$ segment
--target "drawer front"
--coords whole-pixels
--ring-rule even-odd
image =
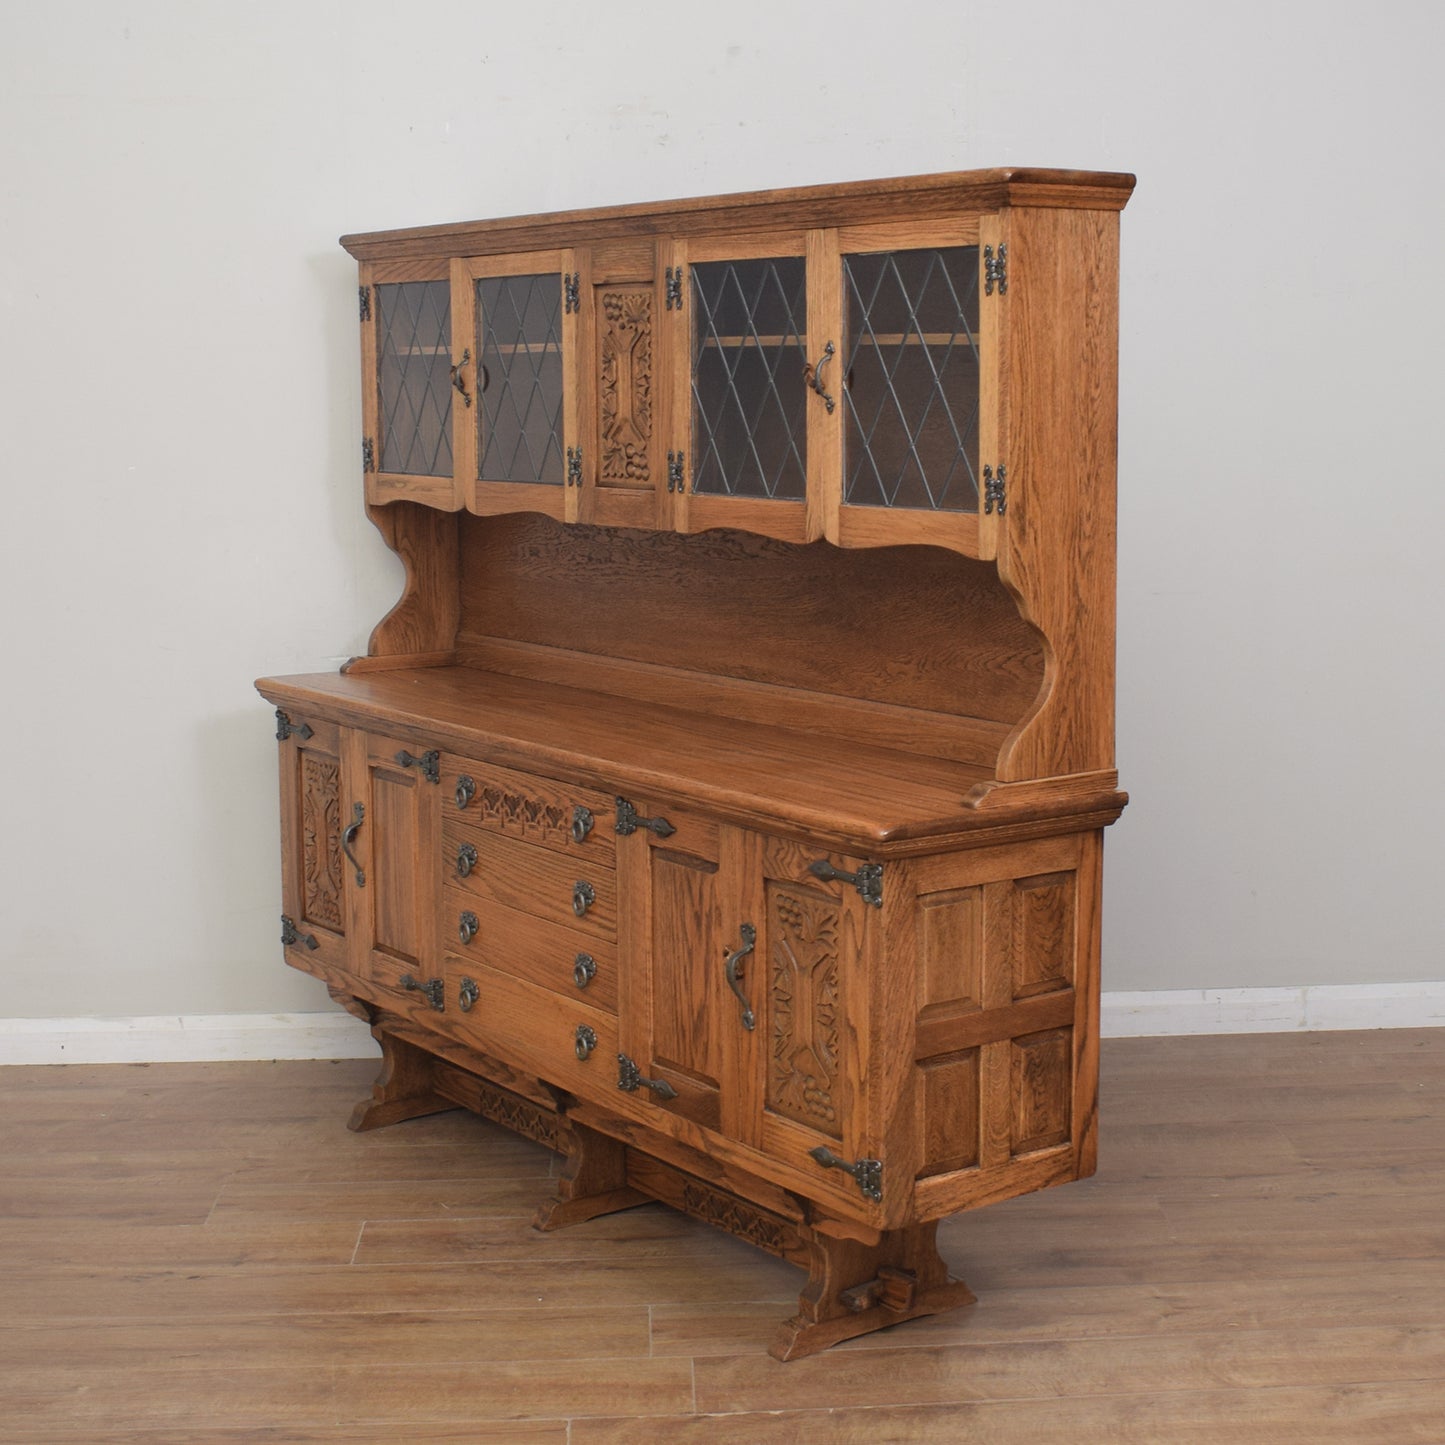
[[[449,955],[445,960],[446,1004],[452,1034],[470,1045],[584,1097],[608,1100],[617,1092],[618,1066],[617,1019],[612,1015],[476,961]]]
[[[538,847],[466,825],[455,815],[446,818],[443,827],[443,867],[445,880],[484,904],[500,904],[596,937],[615,938],[617,913],[615,874],[609,866]]]
[[[458,885],[445,889],[440,943],[441,951],[455,954],[461,960],[521,978],[557,994],[615,1014],[617,1006],[616,944],[611,940],[548,921],[492,901],[484,902]]]
[[[475,828],[586,861],[593,866],[615,866],[616,802],[610,795],[444,753],[441,761],[442,781],[446,793],[445,816],[461,818]]]

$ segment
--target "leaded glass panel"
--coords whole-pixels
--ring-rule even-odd
[[[450,286],[447,280],[379,284],[376,288],[378,310],[377,355],[381,442],[380,471],[389,473],[422,476],[451,476],[453,469],[451,426],[450,346]]]
[[[563,484],[564,479],[563,422],[562,280],[555,273],[482,278],[476,282],[478,379],[480,399],[478,480]]]
[[[851,504],[957,511],[978,510],[979,357],[978,352],[978,248],[970,246],[843,256],[847,334],[844,502]]]
[[[694,309],[692,379],[694,413],[692,474],[694,492],[760,498],[803,499],[806,489],[806,277],[803,257],[785,257],[696,263],[691,268]]]

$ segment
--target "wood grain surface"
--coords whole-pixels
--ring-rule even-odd
[[[459,1111],[356,1136],[343,1123],[373,1073],[367,1061],[0,1069],[0,1398],[0,1440],[26,1445],[193,1445],[194,1441],[639,1442],[1110,1442],[1391,1445],[1440,1441],[1445,1405],[1445,1030],[1109,1041],[1103,1046],[1104,1135],[1095,1179],[964,1215],[939,1227],[941,1253],[978,1294],[977,1306],[885,1331],[783,1367],[763,1353],[767,1336],[797,1293],[797,1269],[670,1210],[651,1205],[545,1235],[527,1228],[532,1206],[555,1188],[555,1155]]]

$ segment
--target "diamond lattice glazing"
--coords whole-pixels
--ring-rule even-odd
[[[695,310],[693,360],[694,431],[693,488],[695,492],[764,498],[801,499],[806,489],[806,389],[803,374],[806,358],[806,270],[800,256],[694,264],[691,269]]]
[[[979,405],[979,359],[977,347],[978,247],[949,248],[843,256],[848,320],[844,500],[849,504],[948,510],[976,510],[978,503],[977,464]]]
[[[563,359],[561,339],[562,282],[558,273],[487,278],[477,281],[479,383],[481,401],[478,479],[562,484],[564,477],[563,444]]]
[[[378,285],[378,379],[381,425],[381,472],[426,476],[451,476],[452,468],[450,361],[450,289],[447,281],[420,281]]]

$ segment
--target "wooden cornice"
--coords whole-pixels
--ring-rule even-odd
[[[1025,168],[998,168],[714,196],[616,207],[593,208],[342,236],[340,244],[356,259],[369,262],[523,251],[653,235],[690,236],[727,231],[829,226],[891,219],[905,213],[912,219],[1017,206],[1118,211],[1126,205],[1136,180],[1129,174]]]

